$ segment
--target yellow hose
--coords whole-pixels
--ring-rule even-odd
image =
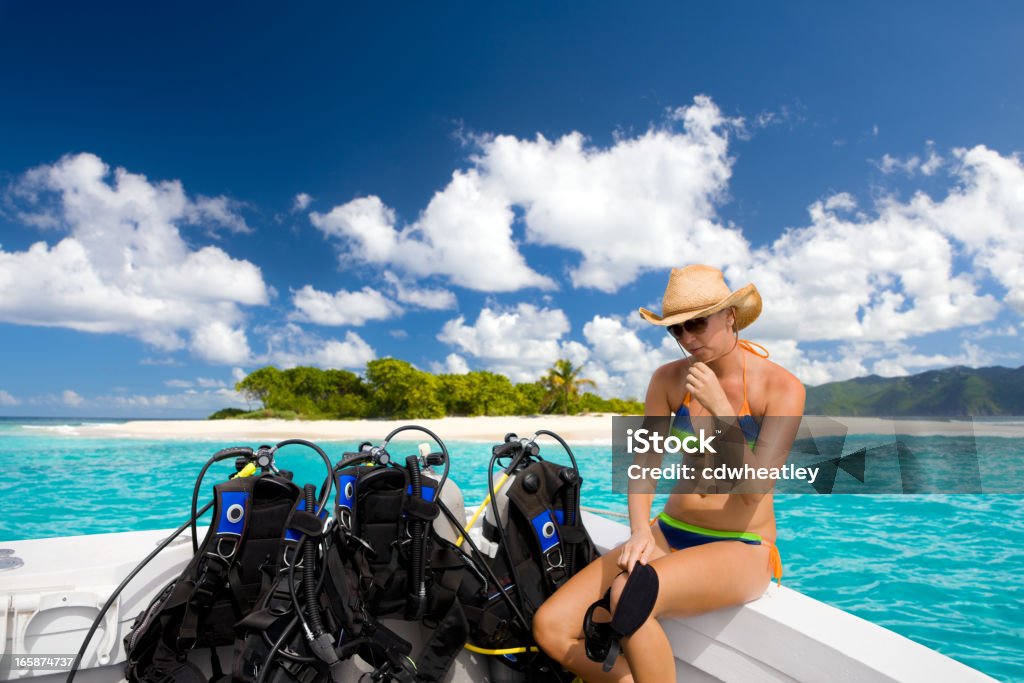
[[[490,493],[479,506],[465,528],[467,534],[473,527],[479,516],[485,509],[491,500]],[[509,473],[505,472],[495,488],[495,493],[499,492],[509,477]],[[455,543],[456,547],[460,547],[464,540],[464,536],[460,534]]]
[[[486,649],[467,643],[463,646],[466,649],[473,652],[486,655],[495,655],[518,654],[528,652],[534,652],[538,651],[538,648],[533,646],[501,649]]]

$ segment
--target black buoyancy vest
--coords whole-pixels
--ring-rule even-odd
[[[525,610],[525,617],[532,622],[533,615],[543,602],[571,577],[597,557],[596,549],[582,523],[578,500],[582,480],[574,469],[541,460],[531,460],[527,465],[515,472],[515,478],[502,495],[507,496],[507,520],[504,524],[505,546],[499,548],[494,558],[487,558],[507,593],[514,595]],[[498,587],[482,584],[469,574],[459,595],[471,625],[470,642],[481,648],[498,650],[528,646],[534,641],[513,616]]]
[[[385,617],[420,620],[433,630],[423,650],[414,660],[415,681],[433,681],[442,679],[467,640],[468,626],[457,595],[466,568],[459,550],[434,532],[432,523],[438,514],[436,481],[423,475],[420,497],[414,496],[408,469],[389,465],[358,465],[338,470],[335,537],[328,562],[336,600],[352,615],[362,615],[363,629],[369,632],[369,641],[382,627],[377,620]],[[422,606],[410,612],[410,601],[416,593],[414,539],[417,528],[422,542],[423,583],[427,592]],[[387,640],[398,637],[384,629]]]
[[[269,661],[271,644],[278,640],[295,617],[293,595],[305,595],[303,584],[305,561],[299,551],[299,541],[304,538],[309,542],[320,542],[327,512],[323,509],[318,516],[306,510],[306,499],[300,496],[287,520],[280,547],[281,553],[278,563],[264,569],[268,584],[251,612],[235,625],[242,639],[237,641],[233,667],[233,680],[239,683],[247,683],[256,679],[264,667],[275,666],[279,669],[268,676],[267,681],[296,680],[300,672],[311,667],[320,672],[326,672],[327,668],[314,658],[311,664],[298,664],[283,657],[274,662]],[[288,650],[301,653],[306,658],[313,657],[301,629],[293,628],[291,636],[285,644]],[[330,620],[325,626],[328,632],[335,633],[338,629],[337,622]],[[324,567],[316,566],[314,572],[322,572]],[[331,613],[322,611],[329,619]],[[289,573],[292,564],[296,568]]]
[[[286,474],[236,478],[214,485],[214,505],[211,525],[196,554],[179,577],[166,586],[137,618],[124,640],[127,655],[126,676],[129,683],[157,681],[205,682],[206,678],[186,657],[194,647],[215,647],[234,643],[239,636],[234,625],[251,610],[269,584],[268,577],[276,573],[280,561],[285,526],[301,493]],[[214,680],[225,680],[214,654]]]

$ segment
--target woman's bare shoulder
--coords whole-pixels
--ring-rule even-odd
[[[765,377],[773,387],[781,388],[792,387],[795,385],[803,386],[802,382],[793,374],[788,370],[782,366],[768,359],[761,359],[763,366],[763,370]]]
[[[652,374],[645,401],[645,415],[665,415],[682,401],[682,380],[685,375],[685,370],[689,363],[688,359],[679,359],[664,364],[657,368]]]
[[[652,383],[673,383],[680,378],[690,364],[690,358],[682,358],[671,361],[660,366],[655,370],[652,376]]]
[[[798,409],[802,410],[806,395],[805,385],[790,371],[778,364],[767,359],[760,359],[762,364],[761,370],[767,397],[772,397],[777,400],[782,399],[783,406],[776,405],[776,409],[782,407],[785,411]]]

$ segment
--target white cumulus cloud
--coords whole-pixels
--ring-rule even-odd
[[[464,316],[447,321],[438,335],[439,340],[479,360],[485,369],[504,374],[516,382],[536,381],[558,358],[570,358],[576,364],[583,362],[588,354],[587,349],[577,342],[561,340],[570,329],[568,318],[560,309],[538,308],[532,304],[520,303],[515,308],[504,310],[486,307],[481,310],[476,321],[468,325]]]
[[[193,332],[190,349],[197,355],[213,363],[229,365],[248,362],[250,356],[250,350],[245,332],[242,328],[234,328],[222,321],[213,321],[197,326]]]
[[[361,371],[369,361],[377,358],[373,348],[355,332],[347,331],[343,339],[331,338],[324,338],[306,331],[294,322],[283,325],[261,329],[267,344],[267,351],[253,360],[253,365],[263,365],[272,364],[285,368],[303,365],[312,365],[327,369],[335,368]]]
[[[479,136],[470,169],[456,170],[447,186],[435,194],[416,222],[401,226],[394,211],[378,196],[359,197],[324,214],[311,213],[312,224],[341,243],[343,258],[387,265],[413,277],[444,276],[453,284],[482,291],[501,292],[531,287],[552,288],[555,281],[527,265],[512,234],[519,212],[526,242],[563,248],[579,254],[580,261],[568,271],[573,285],[611,292],[634,280],[643,271],[679,265],[692,256],[694,245],[714,243],[717,265],[745,262],[749,247],[738,230],[721,224],[716,218],[715,204],[723,198],[733,163],[728,154],[728,130],[738,122],[727,120],[709,97],[697,97],[692,105],[675,110],[665,123],[634,137],[621,136],[609,147],[594,146],[578,131],[551,141],[540,135],[530,140],[507,135]]]
[[[1002,155],[983,146],[954,150],[947,160],[928,142],[925,159],[913,165],[922,174],[933,174],[941,167],[949,171],[953,185],[937,199],[921,190],[906,200],[884,195],[869,209],[859,210],[856,197],[839,191],[809,206],[807,225],[786,230],[773,243],[751,250],[741,234],[714,221],[712,200],[707,203],[708,233],[694,244],[730,244],[729,237],[737,237],[735,253],[711,263],[723,267],[732,287],[755,282],[766,300],[762,317],[746,335],[767,342],[774,358],[810,385],[876,372],[897,374],[947,363],[975,364],[989,359],[984,352],[965,349],[959,353],[925,354],[899,349],[892,345],[928,334],[956,329],[983,329],[1007,307],[1024,314],[1024,184],[1024,168],[1019,157]],[[665,343],[653,350],[616,327],[616,319],[597,317],[584,330],[590,373],[605,380],[610,396],[620,390],[639,393],[657,362],[647,362],[635,369],[606,349],[615,348],[610,338],[627,349],[621,356],[636,360],[639,348],[649,357],[664,352],[658,362],[677,357],[675,349]],[[542,364],[511,360],[524,342],[505,341],[514,312],[485,309],[471,326],[463,318],[447,323],[439,338],[497,370],[522,377],[524,365],[534,370]],[[506,179],[510,197],[536,197],[524,211],[527,239],[540,242],[542,193],[523,190],[532,183],[548,185],[536,165],[519,164],[515,173],[503,170],[516,165],[504,161],[524,152],[558,148],[556,143],[524,143],[511,137],[487,141],[475,168],[489,177]],[[724,136],[721,115],[708,104],[687,109],[684,116],[703,117],[707,125],[688,124],[687,135],[703,129],[704,139]],[[525,346],[539,356],[554,357],[553,348],[568,348],[567,329],[528,336]],[[618,245],[607,257],[610,264],[620,252],[625,270],[629,271],[630,249],[597,231],[589,235],[594,243]],[[723,145],[721,184],[705,185],[704,198],[712,197],[725,186],[730,162]],[[584,261],[572,276],[576,285],[587,283],[597,258]],[[571,242],[572,229],[545,243],[580,250],[587,246]],[[852,352],[853,344],[880,344],[881,355],[867,356]],[[644,268],[659,264],[656,259],[671,249],[652,249]],[[830,351],[808,351],[813,342],[841,343]],[[692,261],[692,250],[662,265],[680,266]],[[590,165],[578,173],[597,183],[596,167]],[[647,136],[668,135],[662,131],[651,131]],[[636,229],[624,237],[635,240]]]
[[[511,225],[514,215],[511,209],[500,200],[490,196],[480,186],[480,173],[473,171],[457,172],[448,188],[436,194],[417,222],[403,229],[397,226],[395,213],[376,196],[362,197],[335,208],[327,214],[311,213],[312,223],[327,235],[340,238],[351,256],[370,263],[385,264],[417,277],[443,275],[456,285],[488,291],[511,291],[526,287],[554,288],[553,281],[531,270],[513,243]]]
[[[980,367],[992,364],[994,359],[992,354],[978,346],[969,342],[964,342],[961,347],[961,351],[958,355],[938,354],[924,354],[916,352],[913,348],[906,346],[894,354],[889,354],[875,361],[872,367],[872,373],[884,376],[904,376],[930,368],[956,366]]]
[[[618,318],[597,315],[584,325],[583,332],[590,349],[590,358],[584,367],[584,376],[597,382],[596,392],[606,397],[633,398],[643,402],[651,376],[658,367],[670,361],[679,359],[682,355],[676,343],[666,333],[659,346],[652,346],[641,339],[635,330]]]
[[[777,359],[809,385],[872,373],[896,375],[951,363],[970,365],[991,361],[984,352],[963,350],[958,354],[918,354],[895,348],[892,344],[940,331],[964,329],[976,340],[1000,332],[986,329],[1007,308],[1024,315],[1024,168],[1018,155],[1006,156],[981,145],[952,151],[953,162],[942,161],[953,177],[953,186],[938,200],[920,190],[904,202],[889,195],[878,200],[871,215],[863,211],[850,218],[840,213],[854,208],[853,198],[841,193],[809,207],[809,225],[788,230],[773,243],[753,252],[749,264],[731,267],[726,274],[734,287],[753,280],[764,297],[764,313],[747,335],[766,341]],[[816,341],[847,343],[847,347],[828,353],[806,353],[801,345]],[[870,359],[848,343],[887,343],[884,357]],[[929,160],[939,155],[929,144]]]
[[[430,371],[435,374],[467,374],[470,370],[467,361],[461,356],[455,353],[451,353],[446,356],[444,363],[436,362],[430,363]]]
[[[198,224],[206,224],[209,232],[213,232],[212,226],[221,226],[227,228],[230,232],[248,234],[253,232],[239,213],[240,203],[223,196],[215,197],[198,196],[196,200],[186,205],[185,218],[189,223]]]
[[[31,397],[28,402],[35,406],[62,406],[62,409],[73,408],[78,412],[116,416],[121,415],[131,417],[203,417],[217,410],[227,407],[248,407],[245,398],[231,389],[222,387],[215,389],[189,389],[176,393],[135,394],[119,392],[91,396],[87,401],[73,392],[65,392],[61,395],[44,395]]]
[[[902,159],[886,153],[876,165],[883,174],[890,174],[898,171],[908,174],[913,174],[919,167],[921,163],[920,158],[915,155]]]
[[[384,272],[384,278],[391,286],[398,301],[430,310],[442,310],[456,308],[457,300],[455,294],[449,290],[441,288],[419,287],[404,282],[392,272]]]
[[[1006,305],[1024,314],[1024,230],[1024,168],[1018,158],[1002,156],[981,146],[954,152],[959,162],[955,185],[944,198],[937,200],[920,191],[904,203],[888,196],[879,201],[873,216],[844,217],[820,202],[810,206],[810,225],[787,231],[773,243],[754,252],[750,265],[732,268],[727,274],[734,287],[753,280],[765,298],[764,313],[752,332],[771,340],[808,341],[899,341],[939,331],[990,323]],[[987,276],[1003,287],[1006,295],[986,293],[983,281]],[[959,261],[965,258],[970,262],[966,269]]]
[[[294,317],[299,320],[327,326],[360,326],[371,320],[385,320],[402,313],[402,309],[388,297],[379,291],[368,286],[358,291],[339,290],[333,294],[321,291],[307,285],[293,293],[293,304],[296,310]]]
[[[0,406],[13,406],[20,405],[21,403],[20,399],[19,399],[10,393],[4,390],[0,390]]]
[[[924,158],[915,154],[905,158],[895,157],[889,154],[884,154],[881,160],[874,164],[885,174],[890,174],[898,172],[908,175],[913,175],[919,171],[926,176],[932,176],[944,165],[945,161],[937,152],[933,141],[928,140],[926,144]]]
[[[265,304],[269,296],[259,268],[247,261],[234,259],[217,246],[191,247],[182,236],[178,226],[195,222],[245,232],[248,228],[227,198],[188,198],[179,181],[151,182],[143,176],[119,168],[113,171],[95,155],[82,153],[26,172],[8,196],[21,207],[20,217],[44,216],[49,226],[45,234],[57,237],[55,244],[40,240],[24,251],[0,251],[0,320],[17,324],[66,327],[89,332],[129,334],[167,352],[189,347],[200,357],[214,363],[238,357],[246,346],[241,307]],[[232,332],[231,346],[208,339],[210,320],[217,320]]]

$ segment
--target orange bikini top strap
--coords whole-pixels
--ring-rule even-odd
[[[769,358],[769,353],[767,349],[758,343],[743,339],[741,339],[736,343],[741,347],[762,358]]]
[[[742,378],[743,390],[743,401],[741,407],[740,414],[743,414],[744,409],[749,409],[747,401],[747,384],[746,379],[747,357],[745,353],[743,356]]]
[[[759,344],[746,340],[741,339],[737,343],[741,348],[762,358],[768,358],[769,354],[766,348]],[[742,373],[743,389],[743,401],[738,415],[752,415],[748,402],[747,395],[747,384],[746,379],[747,357],[745,353],[743,356],[743,369]],[[755,347],[761,351],[755,350]]]
[[[768,358],[769,354],[768,350],[758,343],[743,339],[739,339],[737,345],[741,348],[762,358]],[[746,366],[746,356],[744,353],[743,360],[743,373],[742,377],[743,385],[743,400],[739,415],[752,414],[747,399]],[[684,396],[681,406],[689,407],[691,400],[691,395],[688,391]]]

